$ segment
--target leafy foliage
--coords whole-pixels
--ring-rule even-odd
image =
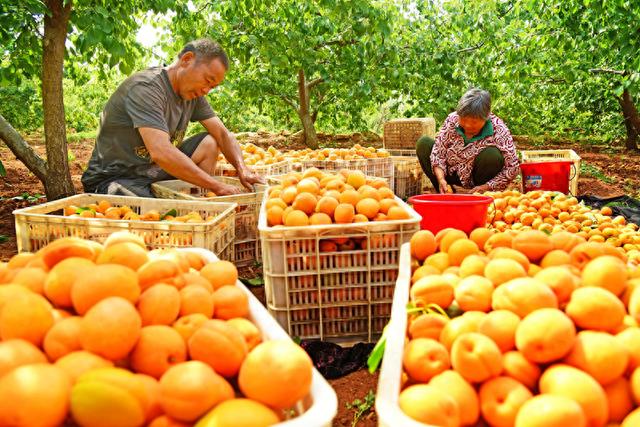
[[[369,129],[380,132],[383,122],[394,117],[434,116],[439,124],[455,107],[459,96],[471,86],[481,86],[493,93],[493,110],[507,122],[513,133],[587,140],[619,140],[626,134],[617,97],[626,89],[637,103],[640,74],[640,10],[627,0],[601,2],[578,0],[551,2],[544,0],[445,0],[350,1],[318,0],[301,2],[240,0],[177,2],[173,0],[76,1],[73,6],[65,71],[65,103],[68,127],[81,131],[96,130],[101,109],[118,82],[134,70],[142,68],[153,58],[169,62],[187,40],[206,35],[220,41],[233,60],[226,82],[208,97],[214,108],[232,130],[299,129],[297,74],[303,68],[308,81],[322,80],[311,89],[311,114],[317,112],[316,127],[333,132]],[[29,131],[42,126],[38,84],[42,22],[46,9],[42,0],[0,3],[0,44],[7,47],[0,52],[0,113],[20,130]],[[135,36],[141,22],[151,21],[165,30],[153,54],[136,43]],[[618,70],[625,73],[596,73],[596,69]]]

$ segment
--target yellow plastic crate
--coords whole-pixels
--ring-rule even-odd
[[[435,138],[436,133],[435,120],[430,118],[403,118],[390,120],[384,124],[383,131],[383,147],[389,150],[415,150],[416,141],[422,136],[425,135]]]
[[[261,209],[259,228],[262,247],[266,300],[268,310],[285,330],[292,336],[303,338],[328,340],[345,344],[364,341],[372,342],[379,337],[390,315],[391,305],[398,271],[401,245],[409,240],[419,228],[420,216],[397,197],[396,202],[410,213],[410,219],[350,224],[337,224],[300,227],[268,227],[265,208],[266,196]],[[320,252],[320,246],[323,241],[345,238],[357,240],[366,244],[334,252]]]
[[[570,179],[569,186],[570,192],[574,195],[578,195],[578,181],[580,172],[581,160],[580,156],[573,150],[569,149],[565,149],[561,150],[520,150],[521,163],[540,162],[548,161],[571,160],[574,166]]]
[[[170,247],[198,247],[210,250],[220,258],[233,261],[233,245],[235,238],[235,203],[217,203],[197,201],[175,200],[93,194],[81,194],[14,211],[17,243],[19,252],[26,251],[35,252],[52,241],[62,237],[71,236],[102,242],[113,232],[125,230],[141,236],[150,249]],[[203,218],[214,217],[211,222],[194,223],[121,220],[64,216],[63,209],[68,206],[85,206],[105,199],[114,206],[126,205],[139,214],[154,210],[162,213],[175,209],[178,215],[183,215],[193,211],[198,212]]]

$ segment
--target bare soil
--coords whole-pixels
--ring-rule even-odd
[[[565,149],[570,148],[575,150],[587,164],[598,167],[602,173],[602,177],[582,175],[579,180],[579,195],[589,194],[605,197],[627,194],[638,197],[640,189],[640,178],[637,173],[640,169],[640,154],[627,152],[617,147],[588,146],[564,141],[560,143],[546,144],[542,147],[534,145],[525,137],[516,137],[518,149]],[[0,179],[0,234],[8,237],[7,241],[0,244],[0,261],[6,261],[17,252],[14,224],[12,211],[36,203],[45,202],[45,198],[36,199],[20,196],[26,193],[31,196],[44,193],[44,188],[34,175],[3,145],[0,148],[0,157],[7,171],[7,176]],[[338,395],[338,414],[334,421],[334,426],[352,426],[355,410],[347,408],[346,404],[358,399],[363,400],[369,391],[376,389],[378,374],[372,375],[363,369],[339,379],[329,381]],[[273,146],[279,149],[304,149],[300,136],[283,131],[279,133],[245,133],[238,135],[241,142],[252,142],[263,147]],[[349,147],[356,143],[367,146],[382,147],[382,138],[374,133],[358,134],[335,135],[319,134],[321,146],[334,147]],[[73,181],[77,192],[82,192],[80,177],[92,152],[94,141],[89,139],[70,144],[69,148],[75,158],[70,164]],[[377,418],[373,410],[365,414],[356,426],[377,426]],[[28,140],[39,153],[44,155],[43,139],[36,137]],[[264,302],[264,287],[252,287],[253,292]],[[256,274],[255,270],[242,271],[242,276],[249,278]],[[611,183],[603,182],[603,177]]]

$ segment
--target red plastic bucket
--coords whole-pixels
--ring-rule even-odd
[[[449,227],[459,229],[469,234],[473,229],[486,226],[487,213],[489,205],[493,202],[493,198],[487,196],[460,194],[424,194],[411,197],[408,201],[412,204],[415,211],[422,216],[421,225],[421,229],[425,229],[435,233],[441,230]]]
[[[570,172],[573,165],[573,161],[553,161],[549,162],[540,162],[522,163],[520,166],[522,174],[523,191],[526,192],[538,190],[557,191],[567,194],[569,192]]]

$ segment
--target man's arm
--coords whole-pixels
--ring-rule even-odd
[[[258,175],[245,165],[242,151],[233,133],[229,132],[220,119],[215,116],[204,120],[200,122],[207,130],[210,135],[215,139],[221,151],[227,160],[236,170],[239,178],[242,184],[250,190],[253,184],[260,183],[264,183],[264,179]]]
[[[240,190],[235,187],[225,185],[217,181],[201,169],[186,155],[177,148],[171,144],[169,136],[166,132],[154,128],[140,127],[138,129],[145,145],[150,155],[152,161],[162,168],[166,172],[179,179],[201,187],[210,189],[218,195],[240,194]]]

